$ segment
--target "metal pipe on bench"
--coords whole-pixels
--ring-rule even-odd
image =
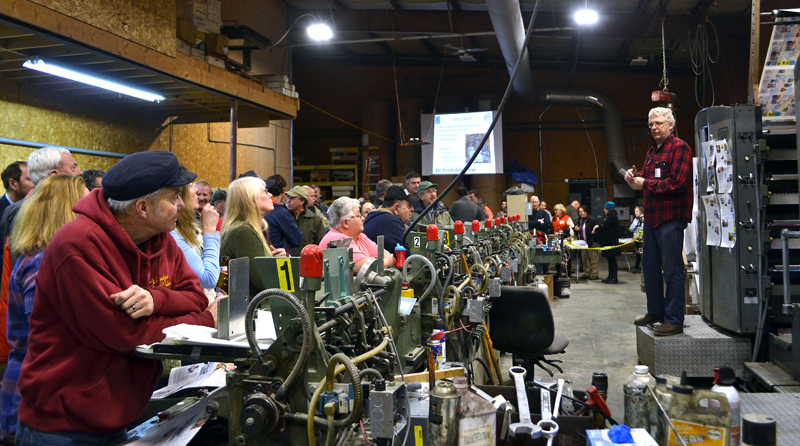
[[[788,240],[790,238],[800,238],[800,231],[790,231],[787,229],[783,229],[780,234],[781,238],[782,261],[783,267],[783,286],[784,302],[782,306],[782,310],[783,314],[790,315],[792,314],[792,308],[789,285],[789,263]]]

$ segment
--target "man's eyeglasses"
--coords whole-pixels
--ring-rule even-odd
[[[653,122],[648,122],[648,128],[652,128],[654,126],[660,127],[666,123],[666,121],[651,121]]]

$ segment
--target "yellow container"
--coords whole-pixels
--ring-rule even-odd
[[[687,445],[700,444],[704,446],[730,446],[731,416],[729,404],[725,395],[707,390],[696,390],[692,387],[687,385],[673,385],[672,390],[672,399],[669,409],[669,415],[675,427],[682,438]],[[673,431],[669,429],[666,445],[676,445],[680,444]]]

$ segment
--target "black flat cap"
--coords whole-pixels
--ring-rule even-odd
[[[408,201],[410,198],[410,196],[404,188],[399,186],[394,185],[389,187],[386,194],[384,198],[384,202],[388,202],[396,200],[404,200]]]
[[[111,168],[103,178],[103,188],[107,197],[120,201],[129,200],[139,198],[165,187],[179,187],[190,183],[197,178],[196,174],[181,168],[178,159],[173,153],[165,151],[145,151],[128,155]]]
[[[276,181],[274,180],[268,179],[264,179],[258,175],[255,171],[251,170],[239,175],[237,178],[238,179],[245,177],[252,177],[262,179],[265,183],[265,187],[268,189],[274,185]]]

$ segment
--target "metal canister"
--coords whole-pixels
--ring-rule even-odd
[[[429,419],[429,440],[431,446],[456,446],[458,442],[458,433],[459,421],[457,417],[457,412],[460,402],[460,394],[451,382],[445,381],[438,381],[435,387],[430,394]]]

